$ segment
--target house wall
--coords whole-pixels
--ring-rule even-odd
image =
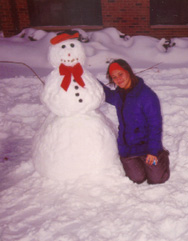
[[[163,26],[165,25],[157,26],[150,26],[150,0],[101,0],[102,11],[103,19],[103,25],[106,27],[115,27],[119,30],[127,35],[133,36],[134,35],[147,35],[159,38],[166,37],[164,38],[179,37],[183,37],[188,36],[188,26]]]
[[[15,8],[16,6],[18,18],[19,29],[21,30],[30,26],[30,22],[28,8],[27,0],[12,0],[15,1],[16,5]]]
[[[18,33],[23,29],[28,27],[30,26],[30,22],[28,12],[27,0],[1,0],[0,3],[0,27],[4,34],[4,36],[8,37]]]
[[[150,0],[101,0],[102,15],[103,23],[103,27],[115,27],[124,34],[132,36],[137,35],[141,35],[152,36],[158,38],[184,37],[188,36],[188,26],[163,26],[165,25],[157,26],[150,26]],[[0,0],[0,25],[1,29],[6,37],[8,37],[18,33],[25,28],[31,27],[29,18],[27,0]],[[48,30],[53,30],[52,28]],[[54,27],[54,32],[56,30]]]
[[[14,33],[16,26],[15,27],[14,17],[12,13],[12,6],[10,1],[9,0],[5,1],[3,0],[1,1],[0,2],[0,25],[1,29],[4,33],[4,34],[9,36],[10,35]]]

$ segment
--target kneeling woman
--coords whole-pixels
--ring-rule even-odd
[[[113,83],[118,86],[114,91],[102,84],[106,95],[106,101],[116,107],[117,114],[119,122],[118,145],[120,157],[122,163],[126,174],[132,181],[139,184],[146,180],[150,184],[156,184],[163,183],[168,180],[170,175],[169,166],[169,152],[162,147],[162,119],[159,100],[156,94],[145,84],[143,80],[135,75],[127,62],[121,59],[117,59],[110,64],[107,71],[107,76],[112,84]]]

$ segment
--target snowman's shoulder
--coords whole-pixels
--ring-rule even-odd
[[[59,69],[57,68],[55,69],[53,69],[47,77],[48,78],[50,79],[51,78],[55,76],[59,76]]]
[[[94,81],[98,82],[97,78],[90,72],[88,70],[84,69],[83,76],[83,78],[90,79],[93,81]]]
[[[94,88],[97,88],[101,92],[103,91],[103,87],[102,86],[94,75],[90,72],[86,70],[85,72],[84,70],[83,77],[82,75],[84,82],[85,80],[86,85],[88,84]]]

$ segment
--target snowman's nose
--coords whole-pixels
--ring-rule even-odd
[[[69,52],[68,54],[69,58],[71,54]]]

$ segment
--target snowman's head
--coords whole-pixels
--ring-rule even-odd
[[[51,40],[52,45],[50,46],[49,55],[49,60],[53,67],[57,68],[62,63],[67,66],[73,66],[79,63],[82,65],[84,64],[86,56],[85,55],[84,49],[81,43],[77,38],[80,35],[77,33],[72,35],[66,34],[68,33],[64,33],[60,35],[58,35],[52,39]]]

